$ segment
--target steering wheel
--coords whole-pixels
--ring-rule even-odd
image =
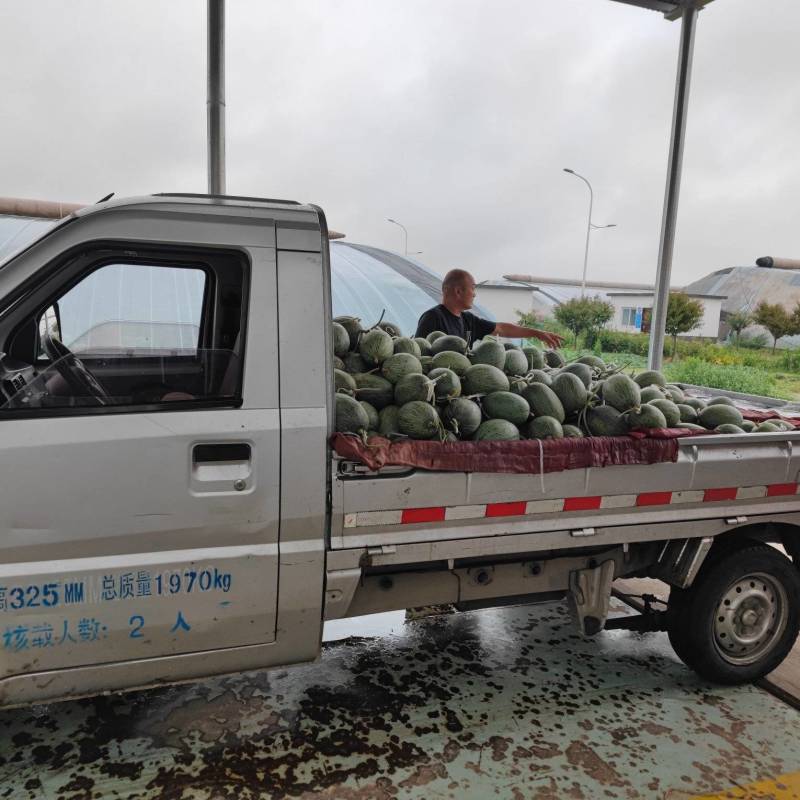
[[[105,389],[80,360],[67,346],[47,332],[43,338],[43,346],[46,354],[54,367],[66,382],[76,397],[91,397],[97,401],[99,405],[105,405],[109,394]]]

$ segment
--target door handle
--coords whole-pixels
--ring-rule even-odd
[[[192,452],[192,464],[230,462],[249,462],[251,458],[251,446],[246,443],[221,443],[219,444],[199,444],[194,446]]]

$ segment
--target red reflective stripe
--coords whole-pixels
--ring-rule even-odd
[[[782,484],[773,484],[767,486],[767,496],[770,497],[776,496],[795,495],[797,492],[797,483],[784,483]]]
[[[703,502],[730,500],[735,500],[737,495],[737,487],[728,487],[724,488],[707,489],[704,493]]]
[[[521,501],[517,502],[495,503],[486,504],[485,517],[496,517],[518,515],[524,515],[526,511],[527,501]]]
[[[601,496],[589,496],[587,497],[579,497],[565,498],[563,511],[578,511],[600,509],[602,498]]]
[[[668,491],[664,492],[652,492],[642,493],[637,496],[636,505],[639,506],[649,506],[670,504],[672,495],[672,491]]]
[[[426,508],[407,509],[403,510],[401,518],[401,524],[443,521],[445,518],[445,507],[432,507]]]

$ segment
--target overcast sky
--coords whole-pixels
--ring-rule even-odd
[[[402,251],[402,232],[385,218],[401,220],[409,229],[409,250],[438,272],[461,265],[483,280],[515,272],[578,278],[582,268],[589,190],[561,167],[570,167],[590,178],[595,191],[594,222],[619,226],[592,234],[589,277],[644,281],[655,275],[680,27],[657,14],[606,0],[402,0],[311,0],[303,3],[227,0],[227,189],[229,193],[315,202],[325,208],[330,225],[353,241]],[[205,1],[4,0],[0,7],[1,98],[0,196],[91,202],[114,190],[119,195],[206,190]],[[672,283],[686,283],[720,267],[752,264],[759,255],[800,257],[800,79],[797,54],[800,14],[799,0],[716,0],[699,15]]]

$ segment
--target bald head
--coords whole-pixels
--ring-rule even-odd
[[[445,275],[442,285],[443,304],[454,313],[470,309],[473,305],[475,294],[475,280],[469,272],[461,269],[452,269]]]

